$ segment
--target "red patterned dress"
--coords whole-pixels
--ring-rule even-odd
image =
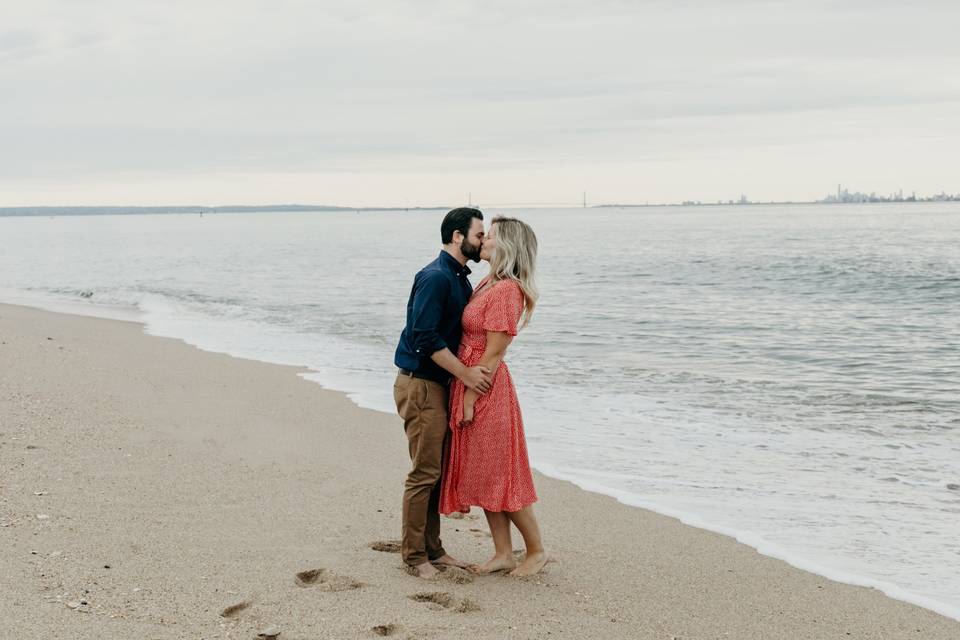
[[[537,501],[527,451],[520,408],[511,376],[505,362],[501,361],[494,375],[491,389],[476,400],[473,423],[466,427],[459,427],[463,414],[464,383],[454,378],[450,391],[450,436],[441,488],[440,513],[469,512],[471,506],[478,506],[490,511],[517,511]],[[523,299],[519,284],[511,280],[501,280],[484,289],[485,279],[466,307],[462,318],[463,334],[458,356],[467,367],[479,364],[485,351],[487,331],[505,332],[512,336],[517,335],[517,326],[522,313]]]

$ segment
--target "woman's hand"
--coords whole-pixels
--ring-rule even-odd
[[[463,415],[459,425],[461,427],[467,427],[471,425],[475,414],[475,410],[476,394],[467,391],[464,395]]]

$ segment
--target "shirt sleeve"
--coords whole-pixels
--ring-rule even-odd
[[[417,355],[421,357],[429,357],[434,353],[449,347],[439,335],[439,326],[449,293],[450,286],[449,279],[441,273],[427,273],[416,282],[415,287],[412,312],[411,335],[412,346]]]
[[[513,336],[517,336],[517,326],[521,317],[523,308],[523,295],[519,284],[511,280],[505,280],[494,285],[494,289],[489,292],[487,306],[484,314],[483,327],[486,331],[503,332]]]

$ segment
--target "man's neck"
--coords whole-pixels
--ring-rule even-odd
[[[455,245],[444,245],[443,250],[460,263],[461,266],[466,266],[467,258],[462,253],[459,249],[459,247],[455,247]]]

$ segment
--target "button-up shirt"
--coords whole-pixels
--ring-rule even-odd
[[[439,257],[416,274],[407,305],[406,325],[401,335],[395,354],[395,363],[398,367],[419,373],[443,384],[449,381],[451,375],[431,359],[432,354],[447,348],[456,355],[462,335],[461,317],[472,293],[472,286],[467,277],[472,272],[469,268],[461,264],[446,251],[441,251]]]

